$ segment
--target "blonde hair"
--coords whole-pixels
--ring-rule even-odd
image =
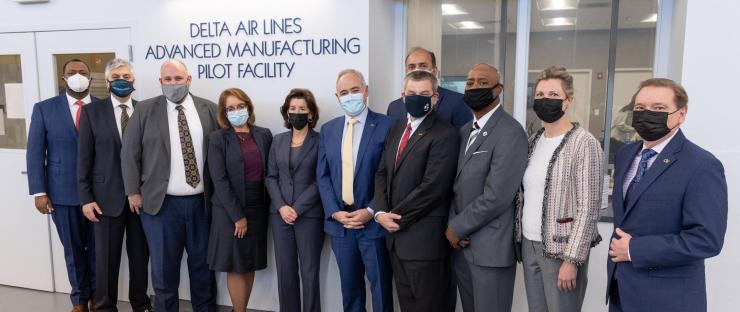
[[[536,80],[535,85],[535,90],[540,81],[544,80],[557,79],[561,81],[562,87],[566,94],[567,98],[573,98],[574,93],[573,84],[573,77],[568,73],[566,68],[557,66],[552,66],[547,68],[540,72]]]

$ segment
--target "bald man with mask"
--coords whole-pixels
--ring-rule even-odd
[[[522,126],[500,107],[500,96],[503,90],[497,69],[487,64],[476,64],[468,73],[464,98],[475,118],[460,129],[460,146],[456,177],[453,184],[454,196],[450,211],[446,237],[454,250],[453,259],[457,283],[464,311],[511,311],[516,267],[513,232],[515,206],[514,199],[523,177],[528,153],[528,141]]]
[[[123,137],[121,157],[124,186],[130,207],[139,213],[150,251],[152,284],[155,291],[155,311],[175,312],[179,310],[179,294],[180,264],[184,250],[188,253],[187,262],[190,281],[191,299],[194,311],[216,311],[216,297],[215,278],[206,261],[210,222],[209,215],[211,183],[205,164],[209,134],[217,129],[216,106],[213,102],[190,94],[189,89],[192,79],[184,63],[178,60],[168,60],[163,63],[160,72],[160,82],[163,95],[140,102],[130,119]]]

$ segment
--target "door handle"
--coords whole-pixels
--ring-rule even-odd
[[[27,175],[27,171],[21,171],[20,173],[23,175]]]

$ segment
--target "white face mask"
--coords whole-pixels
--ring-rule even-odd
[[[90,82],[90,80],[86,77],[78,73],[72,76],[66,78],[67,85],[72,91],[77,92],[83,92],[87,90],[89,86]]]

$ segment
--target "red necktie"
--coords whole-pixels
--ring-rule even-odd
[[[79,123],[81,115],[81,111],[84,104],[84,102],[83,101],[78,99],[75,103],[78,107],[77,111],[76,112],[75,127],[78,132],[79,130]]]
[[[402,137],[398,150],[396,160],[397,163],[404,149],[408,142],[409,137],[412,130],[411,123],[408,123],[402,136]]]

